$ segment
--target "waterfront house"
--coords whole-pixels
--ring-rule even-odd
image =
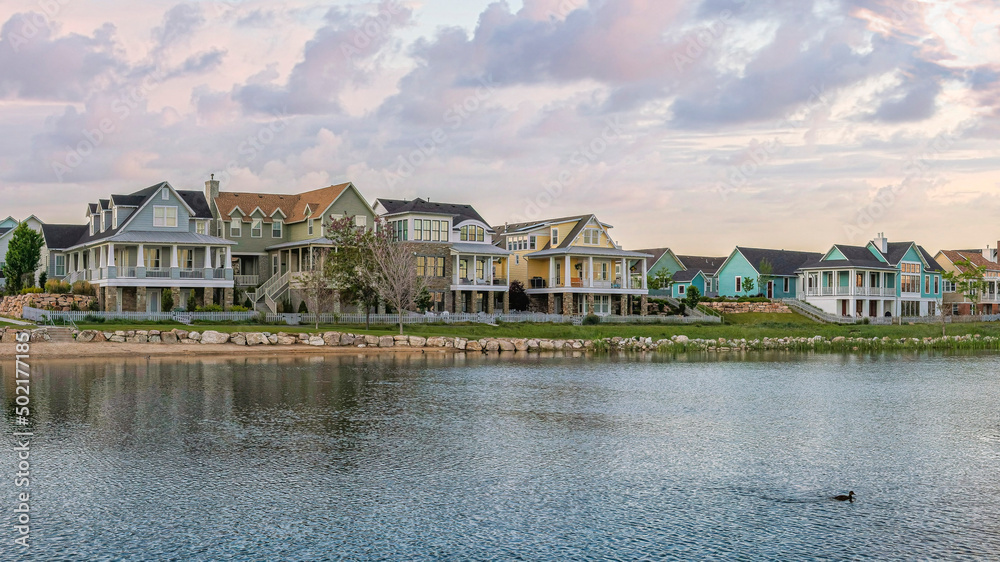
[[[972,266],[985,268],[984,280],[986,289],[979,296],[978,306],[976,312],[982,314],[993,314],[1000,313],[1000,266],[997,262],[997,250],[992,247],[984,250],[941,250],[933,257],[945,272],[961,273],[970,269],[962,262],[969,262]],[[972,314],[972,302],[963,294],[957,292],[955,284],[943,279],[942,305],[947,313],[954,315],[967,315]]]
[[[512,252],[511,278],[520,280],[524,285],[533,309],[549,313],[606,315],[615,313],[626,315],[631,311],[632,298],[640,301],[639,313],[646,314],[647,288],[647,260],[652,254],[623,250],[610,236],[611,225],[598,220],[594,214],[568,217],[540,220],[497,227],[497,245]]]
[[[696,284],[703,295],[714,295],[715,287],[715,277],[722,264],[726,261],[727,257],[714,257],[687,255],[677,255],[669,248],[655,248],[651,249],[640,249],[635,251],[652,255],[646,259],[648,276],[654,277],[661,271],[665,271],[671,275],[674,282],[680,281],[688,284],[701,272],[703,281]],[[665,292],[661,290],[657,294],[669,294],[675,297],[679,289],[671,288]],[[678,273],[683,271],[690,272],[677,277]]]
[[[679,255],[678,258],[683,268],[690,271],[701,271],[704,278],[704,290],[702,294],[708,296],[717,296],[718,284],[717,274],[720,268],[727,260],[726,256],[720,257],[685,255]]]
[[[206,183],[205,193],[210,202],[217,236],[233,242],[233,264],[236,287],[242,291],[243,301],[270,312],[277,312],[278,304],[287,298],[295,309],[304,298],[298,280],[303,272],[310,270],[320,249],[333,249],[332,243],[326,236],[326,229],[332,221],[352,216],[358,228],[371,228],[374,224],[374,211],[353,183],[348,182],[296,194],[261,193],[220,191],[219,182],[213,178]],[[334,312],[341,312],[341,303],[334,302]]]
[[[942,300],[942,268],[922,247],[911,241],[891,243],[881,234],[864,246],[835,245],[818,259],[803,264],[799,269],[800,300],[807,302],[831,314],[852,317],[914,316],[933,316],[937,314]]]
[[[494,245],[496,232],[471,205],[434,202],[418,198],[411,200],[377,199],[374,208],[396,241],[414,243],[417,248],[416,267],[418,276],[422,276],[432,297],[432,310],[439,312],[483,312],[492,313],[499,309],[505,313],[509,312],[509,293],[508,270],[510,251]]]
[[[730,297],[753,296],[761,295],[769,299],[788,298],[795,298],[797,293],[798,268],[808,262],[819,260],[824,255],[812,252],[737,247],[717,270],[715,286],[718,296]],[[753,288],[749,290],[743,289],[747,279],[752,280]],[[770,273],[765,273],[769,265]]]
[[[685,269],[675,273],[673,277],[673,283],[670,289],[670,295],[675,298],[680,299],[686,298],[688,289],[693,286],[698,290],[700,295],[706,296],[707,278],[701,270],[689,269]]]
[[[160,312],[164,292],[170,292],[174,307],[184,307],[192,293],[200,306],[219,304],[228,309],[233,300],[233,272],[230,266],[232,242],[210,235],[210,225],[212,218],[208,202],[201,191],[178,191],[166,181],[126,195],[115,194],[87,206],[87,225],[43,224],[42,231],[48,253],[46,265],[49,278],[70,282],[89,281],[97,290],[98,303],[104,311],[133,311]]]

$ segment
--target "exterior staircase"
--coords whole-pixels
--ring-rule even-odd
[[[48,326],[46,330],[49,336],[49,343],[73,343],[74,341],[72,328],[66,327]]]
[[[254,292],[247,292],[247,296],[251,301],[256,309],[262,301],[263,306],[271,313],[277,313],[277,304],[289,289],[289,284],[291,275],[290,271],[283,274],[274,275],[266,281]]]
[[[828,313],[812,305],[797,299],[789,299],[779,299],[780,302],[799,313],[819,323],[855,324],[856,320],[852,318],[840,316]]]

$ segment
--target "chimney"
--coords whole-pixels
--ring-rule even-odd
[[[219,197],[220,186],[220,182],[214,179],[214,173],[213,173],[210,180],[205,182],[205,196],[210,206],[213,204],[215,198]]]
[[[874,240],[872,241],[876,248],[884,254],[888,253],[888,241],[883,232],[878,234]]]
[[[998,257],[997,252],[997,248],[991,248],[988,244],[986,248],[983,252],[983,255],[986,260],[996,263]],[[1000,244],[997,245],[1000,247]]]

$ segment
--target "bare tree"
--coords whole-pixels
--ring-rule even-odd
[[[334,282],[327,267],[325,267],[327,257],[331,251],[327,248],[311,248],[310,253],[310,264],[298,275],[297,284],[303,292],[308,309],[315,317],[315,326],[318,331],[320,314],[330,309],[336,294]]]
[[[399,316],[399,333],[403,334],[403,314],[415,306],[415,301],[424,286],[423,279],[416,275],[416,244],[408,242],[393,241],[390,233],[384,222],[378,222],[375,235],[371,239],[370,256],[373,267],[362,271],[370,277],[371,286],[375,287],[381,299],[396,309]]]

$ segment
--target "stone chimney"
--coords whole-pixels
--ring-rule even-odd
[[[873,240],[873,244],[885,255],[888,251],[888,241],[883,232],[878,234]]]
[[[220,186],[220,182],[214,179],[214,174],[211,174],[211,179],[205,182],[205,196],[210,206],[214,203],[214,199],[219,196]]]
[[[991,248],[988,244],[986,248],[983,252],[983,257],[988,261],[996,263],[998,258],[997,253],[997,248]],[[1000,247],[1000,244],[997,245]]]

